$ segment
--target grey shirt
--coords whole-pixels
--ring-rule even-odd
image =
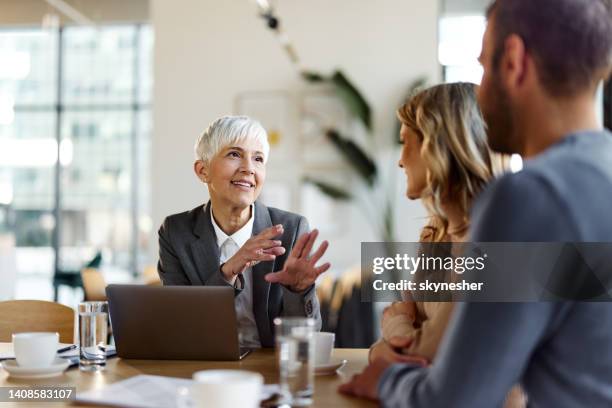
[[[382,405],[388,407],[489,407],[502,406],[506,394],[514,384],[521,383],[528,396],[528,405],[534,407],[612,407],[612,304],[606,302],[594,303],[571,302],[535,303],[466,303],[458,304],[433,365],[427,368],[396,364],[385,370],[378,386]],[[572,242],[583,241],[612,242],[612,135],[608,132],[585,132],[568,136],[534,159],[527,161],[522,172],[504,176],[490,186],[480,197],[473,210],[471,240],[475,242]]]

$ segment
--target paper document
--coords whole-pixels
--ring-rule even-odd
[[[140,375],[109,385],[100,389],[84,392],[77,392],[76,401],[83,403],[130,408],[170,408],[177,407],[177,400],[178,392],[181,387],[189,387],[194,384],[193,380],[171,377],[148,375]],[[261,400],[267,399],[275,393],[279,392],[280,388],[277,384],[264,385],[262,391]]]

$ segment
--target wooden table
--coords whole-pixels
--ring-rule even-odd
[[[263,375],[266,383],[278,383],[278,374],[274,350],[257,350],[238,362],[178,361],[154,360],[126,360],[118,358],[112,358],[108,360],[106,370],[98,373],[84,373],[75,368],[69,369],[61,376],[48,379],[30,380],[9,378],[6,371],[0,368],[0,387],[49,386],[71,386],[76,387],[78,392],[94,389],[141,374],[159,375],[186,378],[190,378],[193,373],[199,370],[210,369],[241,369],[259,372]],[[369,402],[344,396],[337,393],[337,387],[342,383],[348,380],[352,375],[361,371],[367,365],[367,349],[334,349],[333,358],[345,359],[349,362],[334,376],[315,376],[315,390],[313,407],[371,407],[376,405]],[[37,406],[49,408],[53,407],[70,406],[70,403],[41,403],[37,404],[29,403],[0,403],[0,406],[20,408]],[[9,343],[0,343],[0,352],[7,350]]]

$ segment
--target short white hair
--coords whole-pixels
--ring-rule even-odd
[[[263,148],[264,162],[267,162],[269,152],[270,148],[268,140],[267,132],[259,122],[246,116],[224,116],[213,121],[203,133],[198,138],[194,148],[197,160],[201,160],[207,163],[220,151],[227,146],[237,142],[249,139],[253,139],[260,143]]]

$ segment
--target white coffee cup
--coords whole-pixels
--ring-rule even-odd
[[[59,344],[59,334],[50,332],[27,332],[25,333],[17,333],[12,335],[13,348],[17,363],[20,367],[37,368],[42,368],[51,366],[56,356]]]
[[[241,370],[203,370],[193,374],[194,384],[188,389],[180,390],[178,406],[185,406],[227,408],[233,408],[237,407],[246,408],[257,408],[260,404],[260,398],[264,381],[261,374],[253,372]]]
[[[335,337],[335,333],[323,332],[318,332],[314,334],[315,350],[315,366],[323,365],[329,363],[331,359],[331,354],[333,349]]]

